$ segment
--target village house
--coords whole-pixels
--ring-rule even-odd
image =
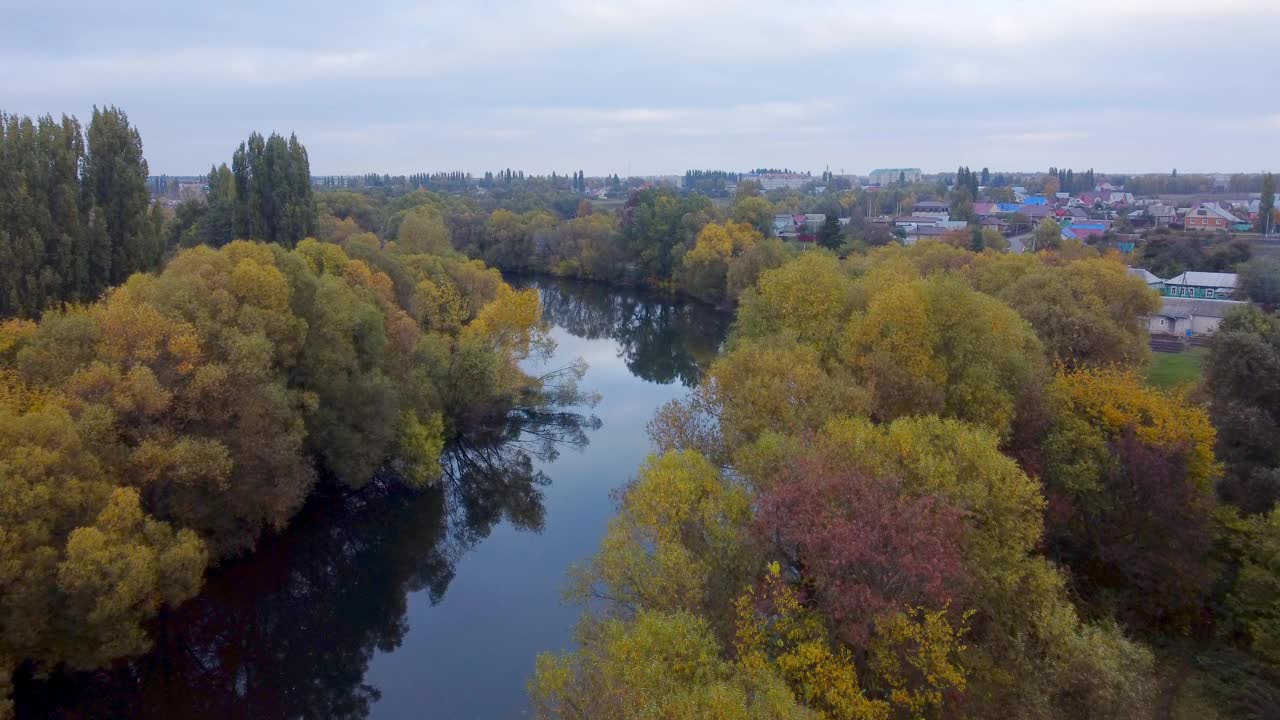
[[[1004,234],[1008,234],[1010,226],[1009,223],[1002,219],[995,217],[983,217],[980,222],[982,229],[993,229]]]
[[[945,220],[950,218],[950,207],[949,203],[936,201],[920,201],[915,204],[912,209],[912,215],[919,216],[933,216]]]
[[[1039,224],[1040,221],[1046,218],[1050,218],[1056,215],[1054,208],[1041,204],[1026,204],[1018,206],[1015,212],[1024,216],[1028,219],[1033,226]]]
[[[1184,224],[1187,229],[1228,231],[1242,221],[1224,209],[1216,202],[1201,202],[1189,210],[1184,219]]]
[[[1128,268],[1128,274],[1143,280],[1146,285],[1150,288],[1158,291],[1163,289],[1165,281],[1144,268]]]
[[[1248,303],[1229,300],[1171,297],[1163,297],[1160,310],[1147,318],[1149,332],[1153,335],[1168,335],[1192,337],[1199,335],[1211,335],[1216,332],[1225,317],[1233,310]]]
[[[1084,222],[1073,222],[1062,229],[1061,233],[1062,239],[1085,241],[1095,238],[1100,238],[1109,228],[1109,224],[1101,221],[1086,221]]]
[[[1203,272],[1199,271],[1187,271],[1165,281],[1161,291],[1165,296],[1187,298],[1227,299],[1236,293],[1238,279],[1236,273]]]

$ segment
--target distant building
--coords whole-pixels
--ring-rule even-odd
[[[997,230],[1003,234],[1009,232],[1009,223],[997,217],[982,217],[980,224],[983,229],[991,228]]]
[[[1020,214],[1028,218],[1033,225],[1048,217],[1053,217],[1057,215],[1054,209],[1044,204],[1025,204],[1017,207],[1015,213]]]
[[[922,175],[920,168],[887,168],[872,170],[869,176],[870,183],[874,185],[886,186],[903,180],[908,183],[920,182]]]
[[[179,200],[186,201],[203,198],[207,195],[208,189],[208,185],[203,181],[197,181],[193,182],[179,182],[177,187]]]
[[[1215,299],[1228,299],[1236,292],[1238,279],[1235,273],[1188,271],[1164,281],[1164,286],[1161,290],[1162,294],[1172,297]]]
[[[1177,215],[1176,208],[1160,204],[1146,206],[1146,210],[1155,227],[1166,227],[1177,220]]]
[[[1135,204],[1136,200],[1133,194],[1128,192],[1108,190],[1100,190],[1082,193],[1077,197],[1079,204],[1089,207],[1099,205],[1118,206]]]
[[[780,238],[797,236],[797,227],[795,221],[795,216],[788,214],[778,214],[774,216],[773,225],[773,235]]]
[[[912,215],[923,216],[933,216],[942,219],[949,219],[949,215],[950,207],[949,203],[936,201],[922,201],[916,203],[912,209]]]
[[[1147,318],[1149,332],[1153,335],[1172,335],[1179,336],[1212,335],[1219,327],[1226,316],[1233,310],[1247,303],[1227,300],[1163,297],[1160,310]]]
[[[1217,230],[1227,231],[1242,221],[1213,202],[1202,202],[1189,210],[1184,220],[1186,229]]]
[[[1157,290],[1161,290],[1164,286],[1164,280],[1160,278],[1144,268],[1128,268],[1128,274],[1143,280],[1148,287]]]
[[[904,227],[905,233],[903,244],[910,247],[920,240],[937,240],[951,230],[931,224],[926,224],[899,226]]]
[[[747,175],[743,180],[751,180],[759,184],[764,191],[782,189],[799,189],[812,180],[811,175],[798,173],[764,173]]]
[[[1063,228],[1061,232],[1062,239],[1072,239],[1082,241],[1087,241],[1094,238],[1103,236],[1108,228],[1108,224],[1100,222],[1075,222]]]

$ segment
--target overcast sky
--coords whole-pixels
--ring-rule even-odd
[[[695,168],[747,169],[762,166],[865,174],[874,167],[1044,169],[1051,165],[1128,172],[1280,170],[1280,0],[913,0],[822,2],[814,0],[561,0],[557,2],[351,0],[172,2],[0,2],[0,109],[26,114],[71,112],[87,122],[92,104],[119,104],[141,130],[152,173],[195,174],[222,160],[253,130],[295,132],[309,149],[313,174],[518,168],[533,172],[660,174]]]

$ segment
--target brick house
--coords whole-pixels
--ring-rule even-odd
[[[1188,211],[1184,219],[1184,225],[1186,229],[1207,230],[1218,230],[1227,231],[1240,222],[1238,218],[1220,207],[1217,203],[1207,202],[1202,202]]]

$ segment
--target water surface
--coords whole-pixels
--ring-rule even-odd
[[[610,493],[630,479],[650,450],[644,427],[660,404],[683,395],[713,358],[727,330],[728,317],[705,306],[587,284],[527,280],[540,291],[558,348],[547,364],[528,368],[536,373],[582,358],[590,365],[581,385],[603,396],[597,407],[530,417],[451,448],[445,481],[427,493],[411,493],[380,486],[359,494],[322,493],[306,507],[285,534],[263,539],[256,553],[215,573],[200,596],[163,616],[155,626],[156,650],[101,672],[58,675],[44,682],[19,679],[19,717],[262,718],[503,718],[527,715],[526,685],[538,651],[569,649],[579,609],[561,602],[567,569],[593,553],[615,508]]]

